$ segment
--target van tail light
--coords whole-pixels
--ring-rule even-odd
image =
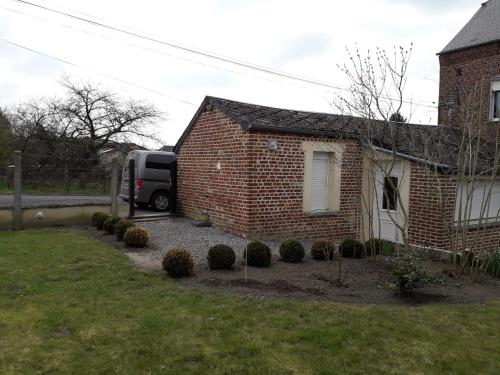
[[[140,190],[142,189],[143,185],[143,180],[141,179],[137,179],[137,189]]]

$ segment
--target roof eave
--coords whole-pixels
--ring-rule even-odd
[[[437,56],[439,56],[447,54],[461,51],[473,48],[495,43],[500,42],[500,38],[498,38],[492,40],[475,44],[458,48],[456,48],[449,50],[444,50],[444,49],[440,52],[436,53]]]

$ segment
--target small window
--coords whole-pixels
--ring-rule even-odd
[[[496,119],[500,119],[500,91],[494,91],[493,94],[493,118]]]
[[[166,170],[170,169],[170,164],[172,160],[172,159],[169,155],[149,154],[151,155],[147,155],[146,160],[145,167],[149,169],[161,169]]]
[[[397,199],[398,177],[384,177],[383,193],[383,197],[382,208],[386,210],[390,210],[395,211],[397,210]]]
[[[325,211],[328,207],[328,185],[329,163],[329,154],[325,152],[313,152],[313,159],[312,182],[311,210],[316,211]]]
[[[491,120],[499,120],[500,118],[500,77],[495,77],[491,84],[491,93],[490,112],[489,116]]]

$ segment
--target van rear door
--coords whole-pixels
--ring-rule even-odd
[[[124,163],[122,173],[122,180],[120,188],[120,194],[122,197],[129,197],[129,161],[132,159],[136,160],[135,161],[135,173],[137,176],[138,161],[137,154],[133,152],[132,152],[127,155],[127,156]]]

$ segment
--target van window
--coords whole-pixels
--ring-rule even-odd
[[[149,169],[162,169],[166,170],[170,169],[170,167],[171,157],[167,155],[151,154],[146,157],[145,167]]]

